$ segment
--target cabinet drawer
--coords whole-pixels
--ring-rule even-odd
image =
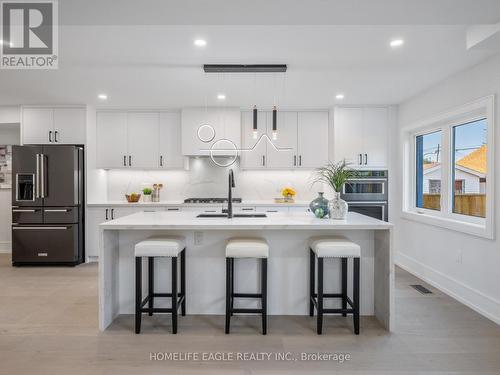
[[[73,262],[78,260],[78,225],[65,225],[61,226],[53,225],[43,226],[13,226],[12,231],[12,259],[13,263],[36,263],[67,262]]]
[[[43,224],[42,208],[23,208],[12,208],[12,222],[15,224]]]
[[[70,223],[77,223],[79,220],[79,211],[78,207],[45,207],[44,210],[44,224]]]

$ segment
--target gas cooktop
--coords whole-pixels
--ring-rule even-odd
[[[227,203],[229,199],[225,198],[189,198],[184,200],[184,203],[200,203],[204,204],[213,203],[220,204]],[[239,198],[233,198],[232,201],[234,203],[241,203],[243,199]]]

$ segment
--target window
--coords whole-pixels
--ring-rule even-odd
[[[441,162],[440,164],[442,149],[442,131],[437,131],[430,133],[416,136],[416,193],[416,207],[434,210],[440,210],[441,190]]]
[[[453,173],[453,179],[455,183],[455,190],[453,198],[453,212],[457,214],[480,217],[485,218],[486,214],[487,156],[487,122],[485,118],[453,127],[452,136],[453,151],[452,155]]]
[[[493,131],[494,125],[493,121],[494,97],[491,96],[468,104],[406,128],[403,134],[405,152],[404,159],[403,217],[422,222],[489,238],[493,238],[494,221],[493,212],[494,205],[493,198],[494,142]]]

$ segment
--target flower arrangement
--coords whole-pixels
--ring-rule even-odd
[[[293,188],[289,187],[286,187],[282,189],[281,193],[285,200],[285,201],[289,202],[293,202],[296,192]]]

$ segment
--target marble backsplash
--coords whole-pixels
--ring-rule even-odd
[[[115,201],[124,200],[124,194],[132,192],[138,192],[145,187],[149,187],[154,183],[162,183],[164,187],[161,193],[161,201],[176,201],[191,197],[227,197],[228,183],[228,168],[222,168],[213,164],[209,158],[191,158],[189,162],[189,170],[175,171],[145,171],[113,170],[107,171],[108,201]],[[318,191],[325,191],[328,197],[331,190],[321,184],[312,185],[313,170],[279,171],[266,170],[262,171],[252,171],[240,170],[236,162],[232,167],[235,174],[236,187],[233,191],[233,196],[242,198],[246,200],[257,200],[268,201],[280,196],[281,189],[286,186],[293,187],[297,192],[296,201],[309,201],[316,197]]]

